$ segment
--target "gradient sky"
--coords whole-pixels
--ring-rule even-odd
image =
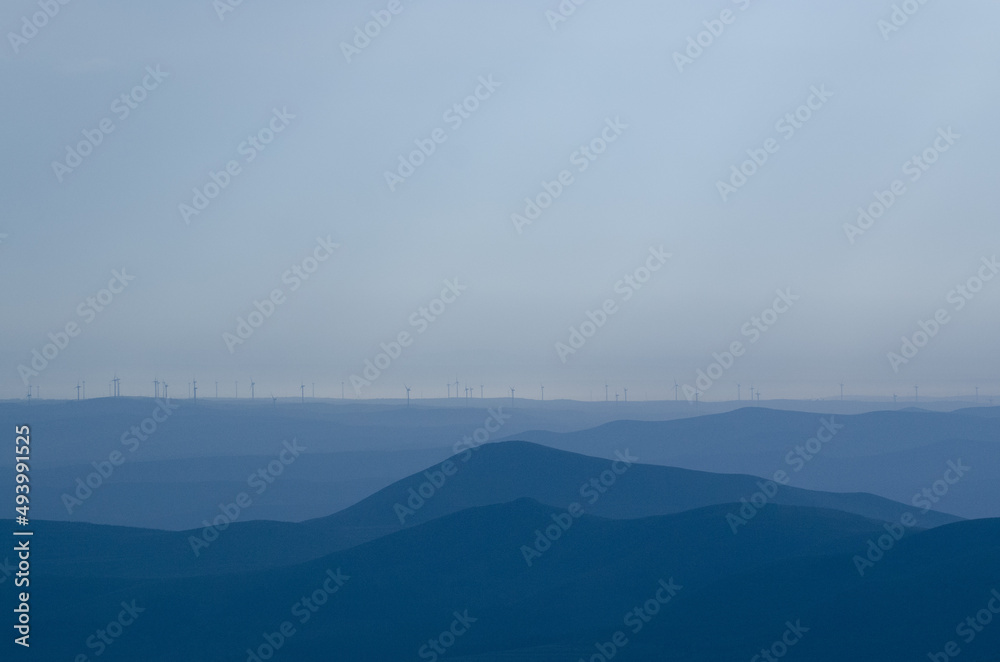
[[[444,395],[447,380],[487,385],[487,394],[535,396],[544,382],[547,397],[597,397],[606,379],[642,397],[673,397],[673,382],[690,383],[736,340],[747,350],[701,397],[734,399],[737,383],[761,385],[765,397],[824,397],[848,383],[848,394],[937,393],[1000,392],[996,370],[1000,279],[990,282],[960,311],[947,298],[997,252],[996,197],[1000,132],[996,130],[1000,6],[986,0],[928,3],[885,40],[877,22],[890,19],[893,2],[660,2],[590,0],[553,30],[545,15],[558,1],[401,2],[402,11],[349,63],[340,48],[387,2],[244,2],[221,20],[211,0],[71,2],[15,52],[8,35],[39,9],[35,2],[12,0],[0,8],[3,139],[0,148],[0,274],[3,279],[0,397],[22,397],[26,390],[18,371],[69,321],[83,329],[32,381],[44,397],[73,397],[81,379],[99,396],[116,370],[125,395],[151,394],[153,377],[166,378],[177,397],[193,375],[207,394],[230,395],[254,378],[261,392],[297,396],[300,380],[329,396],[404,330],[416,338],[361,395],[399,398],[405,382],[427,397]],[[241,162],[242,173],[188,226],[177,208],[232,159]],[[842,227],[898,178],[907,190],[875,225],[850,244]],[[575,180],[539,219],[518,234],[510,218],[566,168]],[[619,305],[605,325],[563,364],[554,347],[609,297]],[[231,354],[223,338],[276,287],[286,292],[285,303]],[[886,357],[941,308],[951,321],[897,373]],[[439,127],[448,139],[393,193],[383,175]],[[715,184],[772,137],[781,148],[724,203]],[[106,117],[116,128],[60,184],[51,166]],[[629,301],[615,291],[615,284],[661,246],[673,257]],[[728,8],[736,19],[681,73],[672,56]],[[282,281],[282,273],[311,254],[319,236],[341,245],[296,292]],[[123,267],[136,279],[88,324],[76,309]],[[740,328],[771,305],[779,288],[801,299],[752,345]],[[468,289],[421,333],[407,320],[455,278]],[[628,126],[584,173],[571,163],[571,154],[599,135],[609,117]],[[269,122],[276,107],[296,116],[249,164],[237,147]],[[914,183],[902,168],[949,127],[961,137]],[[834,95],[788,140],[775,124],[806,100],[815,85]],[[156,66],[170,75],[123,120],[111,106]],[[457,130],[443,116],[491,75],[500,85]]]

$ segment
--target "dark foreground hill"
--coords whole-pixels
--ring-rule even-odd
[[[302,564],[257,572],[162,580],[62,577],[54,566],[39,574],[34,609],[39,659],[71,659],[87,651],[86,640],[129,606],[145,610],[103,651],[102,660],[242,661],[271,658],[303,661],[429,659],[435,645],[440,651],[435,659],[542,659],[571,662],[612,649],[620,660],[693,660],[750,659],[794,629],[790,661],[922,659],[956,637],[955,624],[989,606],[991,589],[1000,581],[1000,520],[962,522],[894,540],[883,523],[836,511],[775,505],[765,507],[747,527],[734,534],[726,522],[727,505],[638,520],[611,520],[566,512],[525,499],[509,503],[469,509]],[[966,660],[985,660],[1000,643],[999,621],[962,646]],[[882,534],[887,550],[860,574],[857,561]]]

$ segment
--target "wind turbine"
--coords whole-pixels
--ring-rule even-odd
[[[300,387],[301,391],[301,401],[303,405],[304,403],[304,389],[305,387],[303,382]]]
[[[251,398],[253,401],[255,393],[254,392],[255,383],[251,377]]]
[[[79,402],[80,398],[80,384],[79,381],[76,387],[77,393],[77,399]]]
[[[197,398],[197,384],[196,380],[193,379],[193,391],[194,399],[196,402]]]
[[[164,399],[168,399],[168,386],[167,382],[163,381],[164,395]]]
[[[679,386],[675,379],[674,385],[675,395],[675,401],[678,401],[678,392]]]
[[[608,390],[609,386],[607,382],[605,383],[606,401],[607,403],[609,400]]]
[[[482,384],[480,385],[481,393],[481,399],[484,399],[484,385]]]
[[[619,394],[617,390],[616,391],[615,395],[616,397],[616,405],[619,401]]]
[[[85,390],[85,385],[86,383],[84,379],[82,383],[83,385],[83,397],[84,401],[86,399]]]
[[[277,398],[274,396],[273,397],[273,393],[272,392],[271,396],[274,408],[275,407],[276,407]]]
[[[544,385],[541,385],[541,401],[545,402],[544,401]]]
[[[404,383],[404,387],[406,391],[407,399],[407,408],[409,408],[410,404],[410,394],[411,388],[407,386]]]
[[[915,402],[919,402],[919,387],[920,386],[916,385],[914,386],[915,390]]]
[[[511,398],[512,404],[511,402],[512,409],[514,405],[514,395],[515,391],[514,387],[509,387],[511,392]]]
[[[158,397],[159,395],[159,382],[155,377],[154,379],[154,397]]]
[[[627,404],[628,399],[627,401],[628,388],[627,387],[623,387],[624,389],[624,400]]]

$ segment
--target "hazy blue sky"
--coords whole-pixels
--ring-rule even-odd
[[[398,397],[405,382],[426,396],[443,395],[446,380],[483,384],[496,396],[512,384],[529,397],[545,382],[547,397],[596,397],[606,379],[641,397],[672,397],[674,380],[688,385],[736,340],[746,350],[701,397],[735,398],[737,383],[762,385],[764,397],[833,395],[842,379],[854,393],[921,393],[996,392],[1000,279],[986,283],[959,311],[953,291],[997,253],[996,197],[1000,132],[996,130],[1000,6],[988,0],[927,3],[885,39],[878,21],[891,21],[892,1],[673,2],[589,0],[553,29],[546,15],[559,1],[400,1],[401,11],[348,63],[341,46],[390,2],[245,2],[220,18],[211,0],[70,2],[28,39],[16,39],[39,4],[12,0],[0,8],[3,139],[0,145],[0,275],[3,279],[0,397],[21,397],[26,390],[18,370],[70,321],[83,329],[31,380],[46,397],[71,396],[79,379],[97,396],[117,369],[124,394],[151,393],[153,376],[167,379],[178,397],[194,375],[207,395],[256,379],[259,391],[293,395],[301,379],[330,396],[403,330],[415,339],[361,395]],[[897,179],[906,189],[884,216],[850,244],[843,228]],[[519,234],[511,219],[565,169],[574,180],[541,216]],[[224,339],[276,287],[286,295],[271,317],[231,353]],[[618,311],[564,363],[555,348],[609,298]],[[949,320],[897,373],[887,357],[941,308]],[[241,173],[188,225],[179,210],[234,159]],[[725,202],[716,185],[771,138],[778,150]],[[53,165],[107,117],[115,129],[60,182]],[[438,128],[446,140],[391,192],[384,175]],[[409,318],[455,278],[466,289],[423,333]],[[614,285],[660,247],[672,256],[628,301]],[[756,342],[740,329],[774,302],[778,289],[800,297]],[[319,236],[340,245],[295,292],[282,273],[312,255]],[[674,58],[725,9],[733,21],[681,72]],[[124,268],[135,279],[92,319],[77,308]],[[241,142],[269,125],[275,109],[294,116],[255,159]],[[616,140],[581,173],[578,151],[617,119]],[[794,133],[778,121],[808,101],[814,87],[831,94]],[[926,171],[903,166],[951,127],[948,149]],[[461,123],[446,112],[478,89],[483,100]],[[125,118],[122,96],[144,81],[150,89]],[[146,67],[169,75],[156,84]],[[500,84],[488,93],[480,77]]]

